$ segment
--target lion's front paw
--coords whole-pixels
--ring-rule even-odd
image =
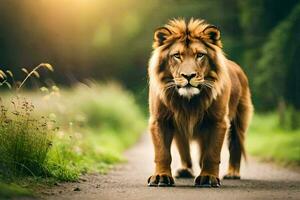
[[[177,170],[176,175],[175,177],[178,178],[194,178],[193,172],[192,169],[188,168],[181,168]]]
[[[174,185],[174,181],[173,177],[165,174],[161,174],[159,175],[153,175],[148,178],[148,186],[156,186],[165,187],[172,186]]]
[[[196,177],[195,182],[195,186],[200,187],[220,187],[220,180],[219,178],[214,176],[208,175],[202,176],[204,175],[198,175],[200,176]]]

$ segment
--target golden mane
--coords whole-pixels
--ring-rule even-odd
[[[205,20],[195,19],[192,18],[188,23],[183,19],[173,19],[168,22],[164,27],[171,31],[172,35],[171,37],[167,38],[166,42],[165,40],[166,46],[160,48],[164,49],[164,48],[176,40],[184,40],[188,38],[186,37],[192,38],[203,39],[212,43],[213,43],[221,48],[222,48],[222,44],[220,39],[220,35],[218,35],[218,40],[214,42],[213,41],[209,39],[209,35],[208,35],[203,32],[206,28],[211,27],[215,27],[215,26],[208,24]],[[154,50],[155,49],[159,47],[160,45],[154,41],[153,46]],[[215,32],[215,34],[219,34],[217,33]]]
[[[182,19],[174,19],[169,21],[164,27],[171,31],[171,35],[165,40],[163,45],[159,45],[156,41],[152,44],[154,49],[149,64],[150,87],[158,94],[167,107],[169,107],[173,112],[177,126],[183,132],[188,135],[192,135],[193,130],[192,129],[199,117],[201,117],[205,111],[217,97],[221,92],[224,85],[228,79],[228,73],[225,64],[226,59],[221,48],[222,46],[220,40],[213,42],[209,38],[204,32],[205,29],[212,26],[203,20],[195,19],[197,20],[192,19],[187,23]],[[159,71],[162,65],[167,65],[164,60],[167,56],[167,49],[176,41],[184,41],[186,40],[197,40],[205,44],[208,48],[209,56],[211,63],[215,66],[215,70],[210,72],[210,76],[214,81],[214,88],[202,90],[200,95],[193,99],[189,102],[176,94],[172,89],[165,90],[167,84],[164,80],[165,75],[164,72]]]

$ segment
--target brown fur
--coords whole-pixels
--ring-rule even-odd
[[[228,131],[229,139],[230,161],[228,177],[239,177],[241,154],[245,155],[244,142],[245,135],[252,113],[252,106],[247,78],[239,66],[225,57],[223,53],[219,30],[215,27],[202,20],[191,19],[188,23],[181,19],[174,19],[162,28],[157,29],[154,35],[153,51],[148,70],[150,82],[149,95],[150,117],[149,124],[155,151],[155,162],[156,166],[154,176],[149,177],[149,183],[157,184],[161,182],[162,177],[168,177],[167,185],[173,182],[170,165],[171,159],[170,147],[174,137],[181,157],[183,169],[191,170],[192,166],[189,145],[191,138],[199,142],[201,153],[200,162],[201,172],[195,181],[197,185],[205,184],[207,178],[214,187],[219,181],[219,173],[220,153],[225,135]],[[190,81],[191,87],[201,93],[192,95],[180,96],[178,87],[184,86],[188,79],[184,79],[184,74],[196,73]]]

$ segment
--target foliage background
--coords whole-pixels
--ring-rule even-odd
[[[50,63],[56,68],[56,72],[51,79],[62,84],[69,85],[79,80],[91,77],[98,80],[115,79],[124,83],[126,87],[134,91],[141,101],[145,100],[147,88],[146,68],[151,49],[153,30],[167,22],[168,18],[183,17],[187,19],[191,17],[203,18],[221,28],[225,51],[229,58],[234,60],[243,66],[249,77],[256,109],[261,110],[275,109],[280,101],[284,101],[295,109],[300,110],[298,58],[300,39],[299,35],[300,27],[300,2],[296,0],[287,0],[283,2],[279,0],[157,0],[148,1],[130,0],[110,1],[106,0],[1,0],[0,5],[0,64],[2,68],[11,69],[36,65],[42,61]]]

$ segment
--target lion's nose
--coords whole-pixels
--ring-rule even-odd
[[[188,73],[190,74],[181,73],[181,77],[182,76],[189,81],[196,76],[196,73]]]

